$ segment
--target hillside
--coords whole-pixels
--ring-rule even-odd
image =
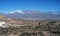
[[[7,36],[5,35],[10,36],[37,36],[35,35],[40,36],[50,36],[50,34],[53,36],[59,36],[60,32],[60,27],[59,29],[60,25],[60,20],[54,20],[52,19],[48,20],[50,19],[46,20],[28,20],[18,19],[12,18],[8,18],[2,15],[0,15],[0,21],[4,21],[4,23],[7,22],[5,23],[7,24],[3,24],[1,27],[3,26],[6,27],[8,24],[7,23],[12,24],[10,25],[14,25],[7,28],[1,28],[0,29],[0,35],[4,35]],[[2,30],[2,34],[1,32]],[[6,35],[5,33],[6,31]],[[56,27],[57,27],[57,28],[56,29]],[[11,31],[12,31],[12,32],[11,33]]]
[[[11,24],[16,25],[32,25],[36,24],[37,26],[38,22],[34,21],[29,20],[31,21],[27,20],[19,19],[12,18],[8,18],[2,15],[0,15],[0,21],[4,21]]]

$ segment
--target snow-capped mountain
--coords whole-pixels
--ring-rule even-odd
[[[10,18],[14,18],[27,19],[60,19],[60,11],[50,11],[44,12],[36,10],[16,10],[18,11],[14,11],[7,14],[3,14],[6,16]]]
[[[16,10],[18,11],[14,11],[7,14],[10,14],[17,13],[26,14],[21,10]]]
[[[32,11],[30,10],[15,10],[17,11],[13,11],[7,14],[15,14],[13,13],[25,14],[32,13]]]

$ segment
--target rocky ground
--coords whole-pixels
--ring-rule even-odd
[[[13,19],[2,16],[0,16],[0,21],[4,21],[4,22],[9,23],[14,26],[10,26],[6,28],[4,28],[0,27],[0,36],[60,36],[60,20],[42,20],[36,21],[38,20],[34,21],[36,20],[32,21],[34,20],[25,20]]]

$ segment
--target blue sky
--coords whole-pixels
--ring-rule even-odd
[[[17,10],[35,10],[46,11],[50,11],[48,10],[53,11],[60,11],[60,0],[0,0],[0,12],[5,12],[3,13],[8,12],[9,12]]]

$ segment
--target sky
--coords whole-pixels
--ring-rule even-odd
[[[60,11],[60,0],[0,0],[0,12],[4,12],[3,13],[14,11],[19,10],[34,10],[47,11]]]

